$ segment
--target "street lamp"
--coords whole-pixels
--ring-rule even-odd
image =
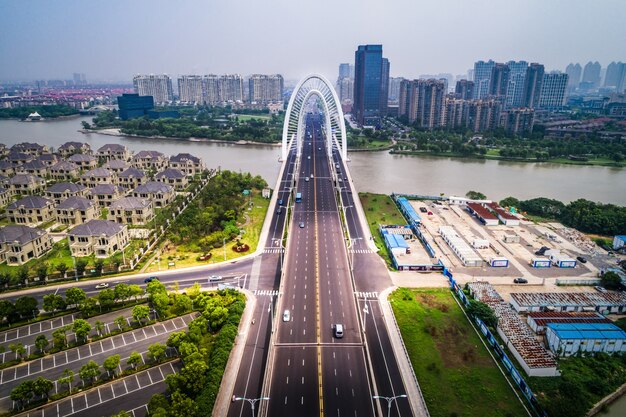
[[[250,399],[242,397],[236,397],[235,396],[234,401],[246,401],[250,403],[251,407],[252,417],[256,416],[254,411],[256,402],[258,402],[262,400],[268,400],[271,398],[267,397],[262,397],[254,399]]]
[[[397,400],[399,398],[407,398],[407,395],[403,394],[395,396],[391,397],[380,396],[376,395],[371,397],[374,399],[383,399],[387,401],[388,409],[387,417],[391,416],[390,415],[392,402]]]

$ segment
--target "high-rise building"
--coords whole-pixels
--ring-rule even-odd
[[[399,116],[407,116],[409,123],[416,123],[418,127],[431,130],[445,125],[445,111],[444,100],[446,92],[446,84],[444,80],[427,79],[429,80],[417,79],[419,80],[405,80],[401,82],[399,95],[400,99],[398,112]]]
[[[354,71],[354,67],[351,64],[347,63],[343,63],[339,65],[339,71],[338,80],[340,80],[344,78],[353,78]]]
[[[568,88],[571,90],[578,88],[581,80],[582,70],[582,66],[578,63],[575,64],[571,63],[566,67],[566,73],[568,76]]]
[[[148,112],[154,108],[154,101],[152,96],[141,96],[137,94],[123,94],[117,97],[117,99],[119,110],[119,117],[123,120],[127,120],[148,115]]]
[[[205,104],[213,106],[220,103],[222,101],[220,93],[220,86],[219,79],[221,78],[216,75],[212,74],[202,76],[203,94],[203,99]]]
[[[354,81],[351,77],[347,77],[341,79],[338,86],[339,93],[339,97],[341,102],[352,102],[353,100],[354,85]]]
[[[183,75],[178,78],[178,91],[179,99],[181,102],[193,104],[203,104],[206,102],[203,84],[203,77],[199,75]]]
[[[284,81],[282,76],[278,74],[271,75],[253,74],[249,80],[249,98],[250,102],[263,103],[279,103],[283,101],[283,97],[282,97],[284,85]]]
[[[509,61],[507,64],[510,71],[509,81],[507,89],[506,100],[506,107],[519,107],[523,105],[523,95],[524,82],[528,65],[527,61]]]
[[[86,75],[83,73],[73,73],[73,81],[75,86],[80,86],[85,85],[87,84],[86,79]]]
[[[155,103],[159,104],[171,102],[173,99],[173,94],[172,83],[170,77],[166,75],[152,75],[137,75],[133,78],[134,90],[141,96],[147,96],[145,95],[153,96]]]
[[[542,109],[555,110],[562,108],[565,103],[567,86],[568,84],[568,75],[560,72],[551,72],[544,75],[542,83],[538,108]]]
[[[486,62],[481,60],[482,61],[477,61],[474,65],[474,98],[481,99],[487,96],[489,91],[490,79],[493,67],[495,66],[495,62],[492,59]]]
[[[510,70],[507,64],[497,63],[493,66],[491,74],[489,86],[489,90],[488,95],[496,97],[506,97],[507,92],[509,83]]]
[[[491,99],[485,100],[473,100],[469,103],[469,107],[467,111],[467,121],[465,126],[475,132],[493,131],[498,125],[502,104],[499,100]]]
[[[382,45],[359,45],[357,51],[355,51],[355,66],[354,99],[353,112],[358,123],[362,125],[379,125],[382,117],[386,114],[388,97],[389,61],[383,57],[383,50]]]
[[[622,62],[611,62],[607,68],[604,84],[605,87],[615,87],[617,92],[622,92],[626,81],[626,64]]]
[[[600,81],[601,65],[597,61],[592,63],[590,60],[585,66],[583,71],[582,82],[586,87],[591,88],[596,88],[600,86]]]
[[[227,103],[242,102],[244,101],[244,96],[243,79],[241,75],[237,74],[227,74],[219,76],[218,87],[219,91],[218,96],[219,97],[218,101]],[[281,98],[275,101],[282,101],[282,76],[278,75],[281,83],[280,88],[280,93],[277,95]]]
[[[537,63],[531,63],[527,69],[524,82],[522,106],[530,108],[538,107],[544,73],[544,66]]]
[[[474,82],[466,79],[461,79],[456,82],[455,91],[455,97],[459,99],[468,100],[472,99],[474,96]]]
[[[527,108],[520,108],[518,109],[512,109],[501,112],[499,126],[503,128],[509,135],[518,135],[532,132],[534,121],[534,110]]]
[[[446,128],[450,129],[463,128],[467,127],[467,123],[470,100],[459,98],[446,97],[445,102],[445,124]]]
[[[391,77],[389,80],[388,97],[388,101],[391,103],[397,103],[399,99],[399,95],[400,83],[405,79],[401,77]]]

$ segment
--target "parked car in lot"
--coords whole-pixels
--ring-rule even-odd
[[[95,286],[96,289],[104,289],[109,287],[109,284],[107,283],[100,283]]]
[[[608,290],[601,286],[594,286],[594,288],[598,291],[602,293],[606,293],[607,291]]]
[[[421,207],[419,208],[420,212],[425,213],[427,213],[428,209],[427,211],[427,208],[423,207]]]
[[[587,259],[581,256],[578,256],[576,259],[580,262],[584,264],[585,263],[587,262]]]
[[[520,277],[521,278],[516,278],[514,279],[514,283],[519,284],[524,284],[528,283],[528,280],[524,278]]]

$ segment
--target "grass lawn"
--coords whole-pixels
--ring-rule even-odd
[[[378,253],[384,258],[388,265],[391,265],[391,261],[386,249],[378,228],[380,224],[384,224],[388,225],[395,224],[406,224],[406,221],[389,195],[382,194],[364,193],[359,193],[359,197],[363,206],[367,218],[368,224],[376,245],[380,249]]]
[[[248,121],[253,119],[264,120],[268,120],[272,117],[268,115],[253,115],[237,114],[233,117],[237,117],[239,121],[243,122]]]
[[[421,289],[417,290],[399,289],[389,297],[405,344],[431,416],[436,417],[465,416],[470,417],[525,416],[527,413],[513,392],[486,349],[447,289]]]

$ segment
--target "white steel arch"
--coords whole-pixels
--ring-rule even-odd
[[[324,76],[317,74],[311,74],[300,81],[295,88],[290,99],[285,116],[282,139],[282,161],[286,160],[289,150],[294,144],[294,139],[297,146],[297,154],[300,155],[305,132],[304,125],[304,119],[305,105],[309,98],[314,95],[318,96],[324,107],[325,121],[326,146],[327,154],[331,156],[332,142],[336,143],[337,147],[340,151],[343,159],[347,161],[347,141],[344,117],[338,97],[332,85]],[[340,137],[336,138],[338,133]]]

